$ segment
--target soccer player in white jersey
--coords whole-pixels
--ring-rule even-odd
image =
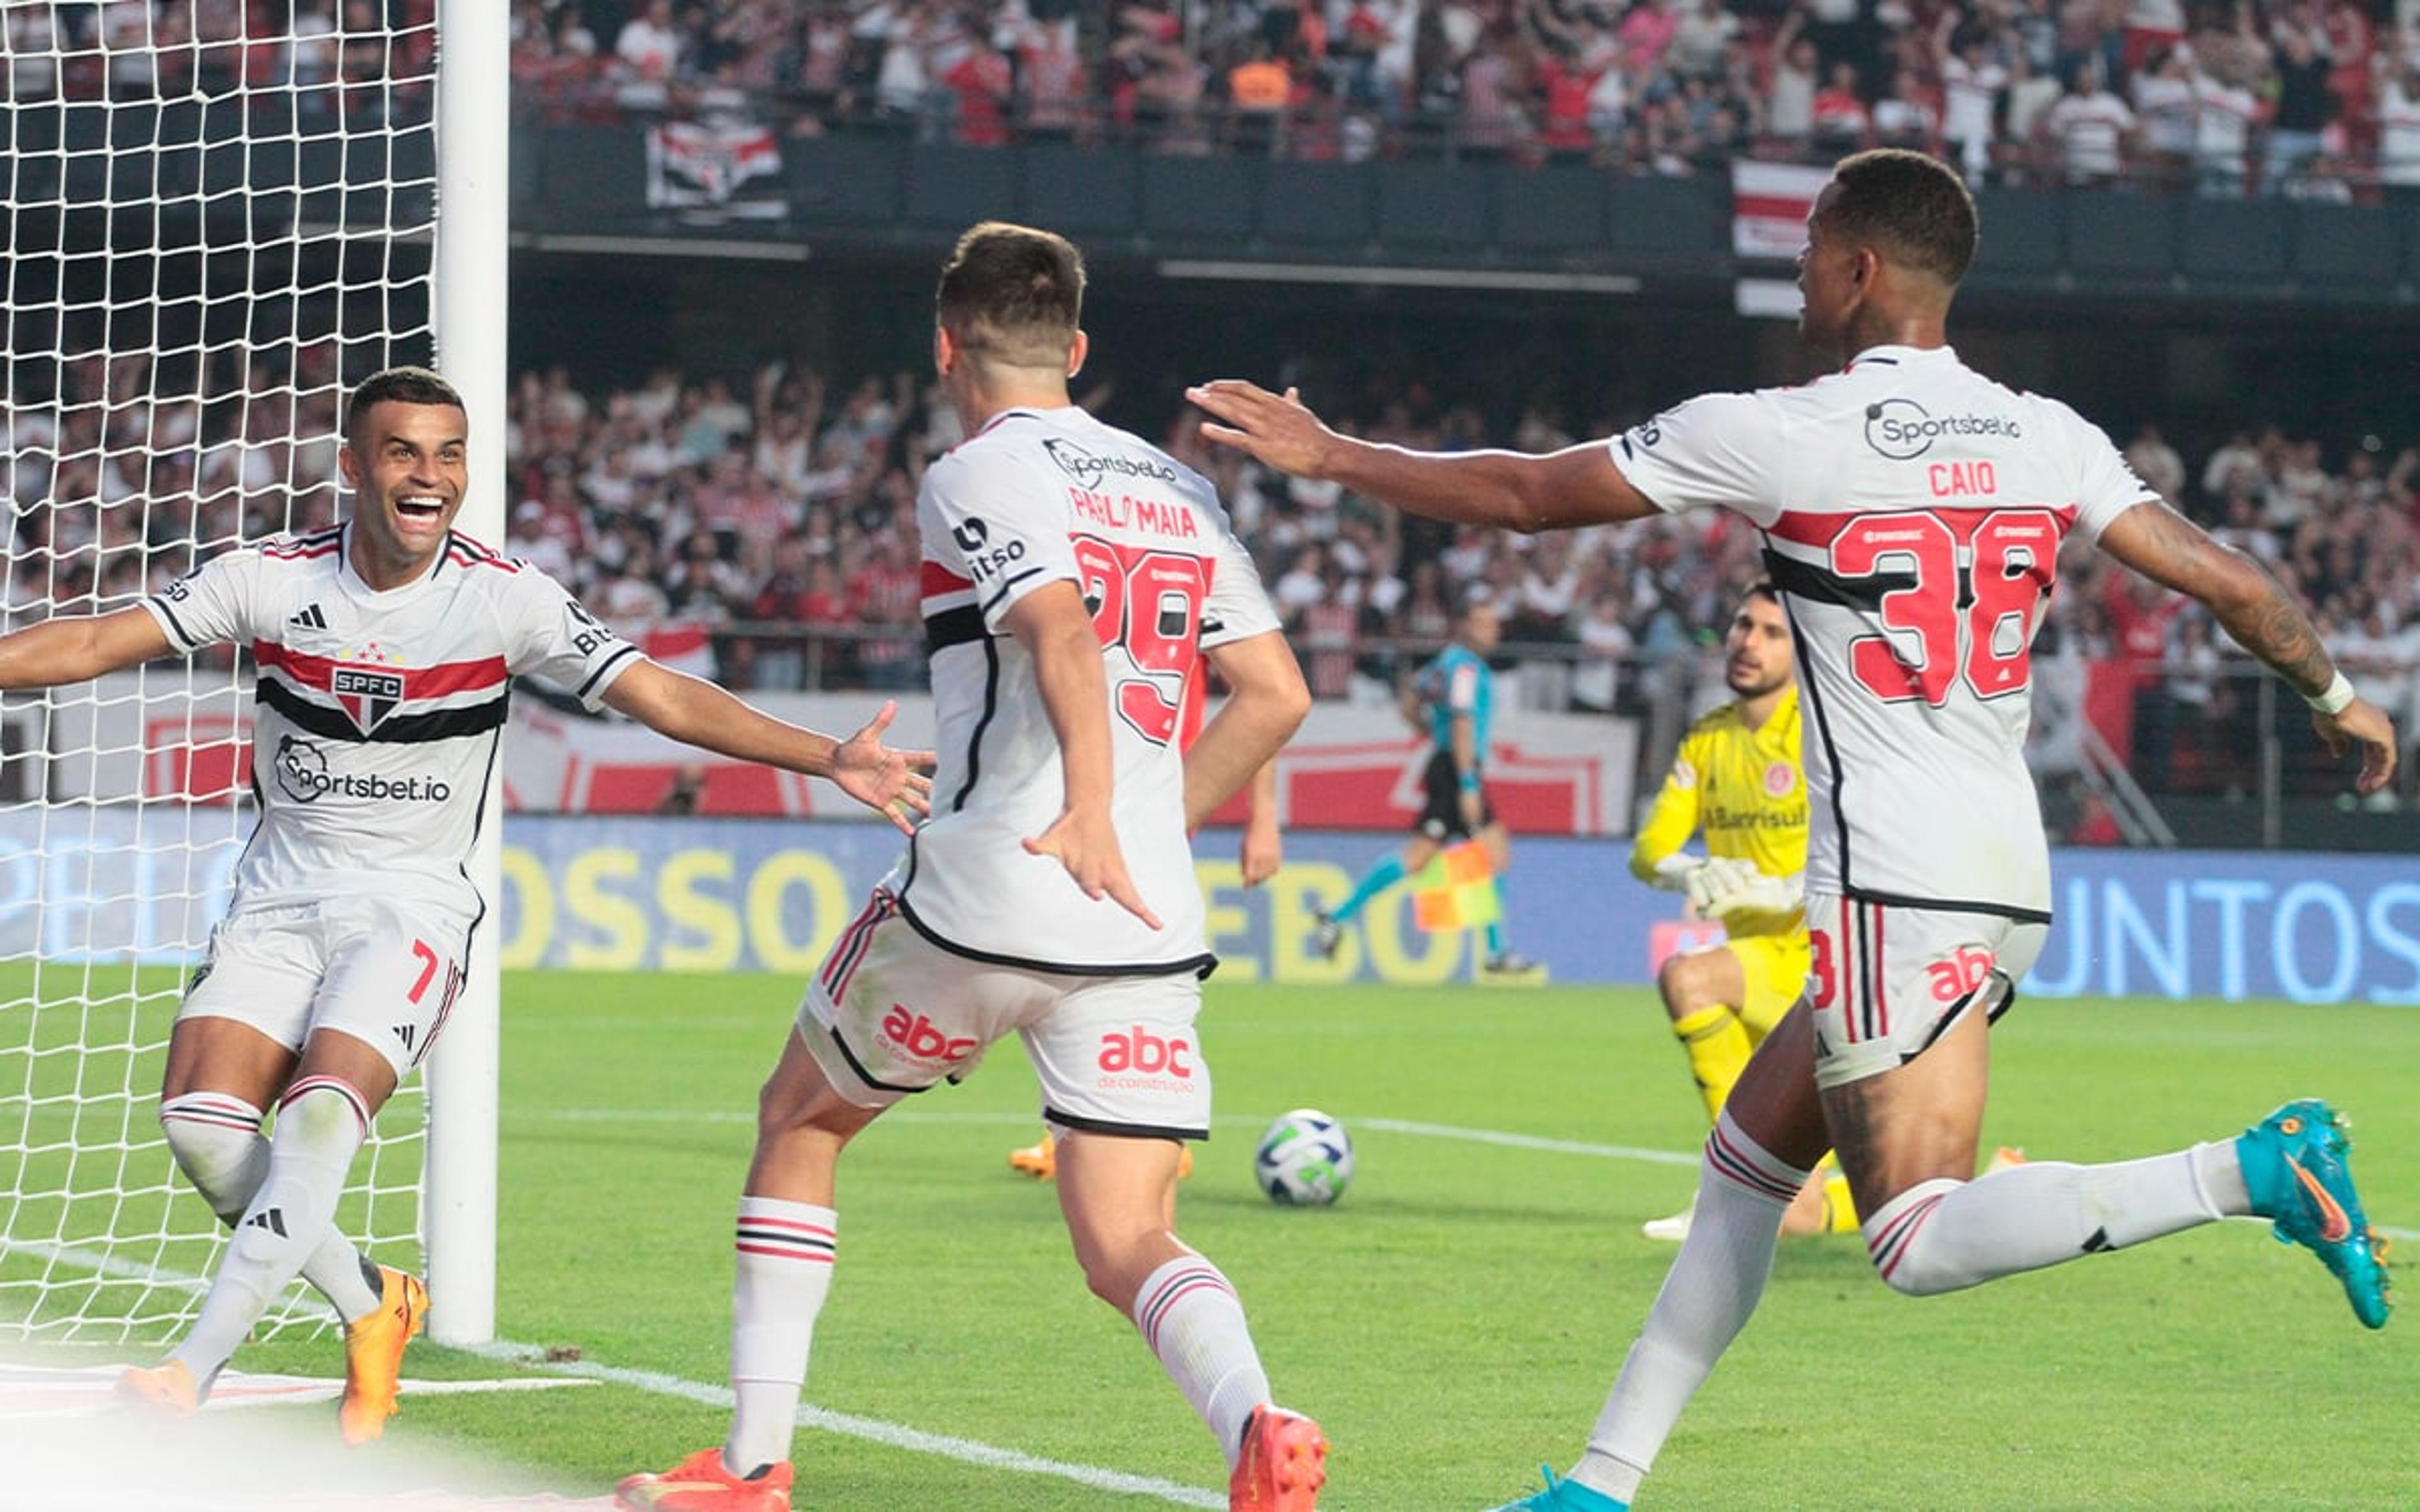
[[[273,1296],[299,1273],[327,1296],[346,1324],[348,1379],[338,1422],[348,1443],[375,1439],[396,1409],[396,1369],[429,1302],[418,1278],[365,1260],[334,1226],[336,1205],[356,1151],[399,1078],[427,1056],[460,987],[484,903],[465,872],[515,675],[536,673],[687,743],[827,778],[907,827],[930,783],[878,740],[890,708],[845,743],[767,717],[712,685],[659,666],[591,616],[554,581],[452,531],[470,476],[466,415],[458,393],[433,372],[397,367],[369,378],[350,395],[339,464],[354,502],[344,524],[227,551],[138,606],[99,616],[55,619],[0,639],[0,688],[49,687],[216,643],[242,647],[256,664],[252,783],[260,816],[235,869],[233,898],[172,1028],[159,1116],[173,1156],[233,1234],[195,1323],[162,1365],[127,1371],[120,1393],[165,1411],[192,1412]],[[273,1137],[259,1132],[271,1105],[278,1108]]]
[[[2021,750],[2029,713],[2029,648],[2065,538],[2078,534],[2148,578],[2202,601],[2231,635],[2303,693],[2331,750],[2359,748],[2361,793],[2390,781],[2397,753],[2392,724],[2337,672],[2304,611],[2258,564],[2184,520],[2133,476],[2105,435],[2054,400],[2008,390],[1965,367],[1947,343],[1947,313],[1977,241],[1974,203],[1953,170],[1916,153],[1879,150],[1844,159],[1811,209],[1800,269],[1803,334],[1846,362],[1842,371],[1800,388],[1699,396],[1615,439],[1545,455],[1420,454],[1339,438],[1293,399],[1228,380],[1191,391],[1221,424],[1203,430],[1290,472],[1329,479],[1421,516],[1536,532],[1701,507],[1731,508],[1764,533],[1767,564],[1796,628],[1806,704],[1810,838],[1806,904],[1813,952],[1808,989],[1752,1057],[1704,1150],[1695,1223],[1575,1470],[1514,1508],[1601,1512],[1626,1506],[1687,1400],[1753,1309],[1769,1271],[1779,1216],[1829,1139],[1852,1182],[1874,1267],[1896,1290],[1929,1295],[2130,1244],[2230,1215],[2255,1214],[2319,1256],[2368,1327],[2386,1320],[2385,1273],[2350,1177],[2340,1119],[2313,1099],[2287,1104],[2236,1138],[2122,1165],[2028,1164],[1974,1177],[1993,1019],[2009,1007],[2050,922],[2047,848]]]
[[[962,236],[939,280],[934,356],[940,383],[969,439],[926,471],[918,502],[925,624],[939,730],[933,814],[814,979],[760,1101],[757,1143],[737,1212],[731,1368],[736,1411],[724,1443],[618,1486],[619,1504],[644,1512],[785,1512],[795,1473],[788,1458],[815,1324],[833,1275],[835,1165],[850,1138],[899,1101],[972,1073],[992,1043],[1022,1039],[1053,1128],[1059,1201],[1090,1290],[1130,1319],[1228,1459],[1230,1512],[1311,1512],[1324,1476],[1325,1441],[1311,1419],[1276,1406],[1234,1288],[1172,1231],[1179,1142],[1207,1137],[1212,1086],[1196,1019],[1211,956],[1187,834],[1272,757],[1309,710],[1309,692],[1255,571],[1208,482],[1146,442],[1094,420],[1067,395],[1088,348],[1079,322],[1084,272],[1077,248],[1053,233],[986,222]],[[1231,694],[1187,747],[1185,711],[1205,658]]]

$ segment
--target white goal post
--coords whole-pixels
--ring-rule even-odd
[[[438,19],[348,30],[362,13],[334,0],[294,0],[290,27],[252,34],[246,7],[194,7],[194,36],[165,7],[8,5],[0,14],[0,319],[7,332],[0,407],[0,625],[122,609],[229,545],[335,517],[341,405],[351,385],[384,365],[436,362],[470,398],[478,467],[461,528],[487,540],[503,536],[507,13],[492,0],[443,0]],[[228,656],[207,656],[0,701],[0,1342],[145,1344],[169,1338],[195,1311],[221,1242],[217,1223],[175,1170],[155,1119],[168,1028],[254,818],[246,784],[249,670]],[[496,980],[492,928],[427,1077],[400,1087],[356,1167],[338,1222],[377,1257],[432,1270],[432,1329],[452,1342],[488,1338],[494,1328]],[[327,1327],[326,1305],[298,1285],[263,1317],[262,1335]],[[481,889],[497,898],[492,812]]]

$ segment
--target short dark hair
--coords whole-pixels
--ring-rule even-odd
[[[411,365],[399,365],[378,372],[356,386],[349,398],[345,415],[345,435],[349,440],[356,435],[364,419],[374,406],[385,402],[450,407],[467,412],[467,407],[458,390],[440,375],[430,369]]]
[[[1743,594],[1743,600],[1761,597],[1779,607],[1781,602],[1779,594],[1775,584],[1769,579],[1759,579],[1747,585]]]
[[[937,319],[968,352],[1021,366],[1041,366],[1063,361],[1079,327],[1086,276],[1081,254],[1070,240],[1054,233],[1002,222],[984,222],[963,233],[940,274],[936,299]]]
[[[1833,176],[1834,193],[1823,214],[1842,238],[1873,244],[1899,264],[1934,275],[1949,285],[1959,284],[1971,265],[1978,238],[1978,213],[1972,194],[1954,170],[1939,160],[1906,148],[1879,148],[1855,153],[1838,163]]]

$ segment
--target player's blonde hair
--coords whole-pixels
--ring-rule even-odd
[[[963,233],[942,270],[936,297],[937,319],[962,349],[975,358],[1018,367],[1064,366],[1079,326],[1086,276],[1081,254],[1069,239],[1054,233],[1003,222],[984,222]]]

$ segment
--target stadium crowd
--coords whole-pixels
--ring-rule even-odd
[[[585,386],[563,366],[520,375],[505,439],[508,551],[538,563],[658,656],[742,688],[916,687],[924,674],[914,502],[923,468],[962,438],[936,392],[907,371],[834,376],[774,363],[739,381],[659,368],[635,389]],[[1710,628],[1761,569],[1756,532],[1722,512],[1531,539],[1441,526],[1374,507],[1335,487],[1286,479],[1202,440],[1188,408],[1144,428],[1218,484],[1265,576],[1319,697],[1388,702],[1409,670],[1446,640],[1456,603],[1481,593],[1502,607],[1519,702],[1526,706],[1648,716],[1662,732],[1721,691]],[[160,385],[147,357],[72,358],[7,408],[0,487],[11,524],[4,610],[11,621],[132,602],[228,543],[338,518],[339,349],[307,343],[276,373],[259,357],[198,398],[189,383]],[[2187,455],[2149,425],[2127,439],[2127,454],[2146,482],[2272,567],[2311,605],[2335,656],[2365,693],[2415,730],[2420,715],[2420,446],[2287,434],[2273,425],[2243,428]],[[2080,548],[2070,555],[2037,645],[2041,772],[2081,773],[2086,730],[2150,792],[2230,792],[2245,784],[2263,681],[2199,611]],[[1593,412],[1578,424],[1543,400],[1492,421],[1472,404],[1438,404],[1398,378],[1375,377],[1341,399],[1335,421],[1355,433],[1424,449],[1502,445],[1534,452],[1620,430],[1643,415]]]
[[[915,687],[924,675],[914,502],[923,467],[961,439],[939,394],[907,371],[836,377],[775,363],[738,382],[663,367],[631,390],[585,386],[563,366],[520,375],[510,406],[507,550],[540,563],[626,632],[739,688]],[[1328,486],[1282,478],[1202,439],[1189,408],[1156,424],[1164,446],[1217,481],[1264,572],[1320,697],[1388,702],[1408,669],[1445,640],[1456,603],[1481,593],[1501,605],[1527,705],[1635,714],[1716,695],[1707,630],[1761,569],[1756,532],[1724,513],[1527,539],[1410,519]],[[225,543],[337,518],[338,348],[305,343],[277,374],[257,360],[213,399],[162,391],[147,357],[65,361],[44,393],[20,392],[8,409],[0,486],[12,522],[6,609],[11,617],[131,601]],[[2128,439],[2126,452],[2146,482],[2277,571],[2308,603],[2355,683],[2411,729],[2420,720],[2420,446],[2288,435],[2273,425],[2245,428],[2187,456],[2150,425]],[[2258,680],[2202,613],[2080,549],[2071,554],[2038,643],[2050,768],[2082,759],[2057,746],[2078,713],[2152,791],[2220,788],[2240,780]],[[1535,452],[1617,431],[1643,416],[1603,412],[1577,424],[1543,400],[1498,421],[1382,376],[1342,401],[1336,422],[1355,433],[1424,449],[1499,445]]]
[[[293,111],[291,119],[255,120],[256,129],[325,130],[340,121],[355,131],[427,121],[433,110],[437,0],[69,0],[65,3],[7,4],[0,13],[0,85],[14,106],[55,101],[132,104],[147,101],[243,98],[256,116]]]
[[[1016,140],[1134,140],[1160,151],[1258,150],[1322,160],[1435,151],[1676,175],[1718,168],[1741,155],[1825,162],[1859,145],[1908,145],[1954,156],[1977,181],[2111,183],[2339,198],[2420,192],[2420,38],[2381,0],[513,0],[513,71],[524,111],[556,119],[692,118],[751,123],[777,132],[895,131],[984,147]],[[148,100],[248,93],[263,106],[290,95],[304,130],[336,117],[426,120],[431,96],[435,0],[99,0],[6,7],[0,17],[10,100]]]
[[[1718,167],[1742,155],[1825,162],[1859,145],[1912,145],[1955,156],[1976,181],[2138,182],[2226,195],[2285,192],[2335,199],[2420,187],[2420,40],[2372,0],[516,0],[515,69],[524,108],[558,118],[729,118],[797,134],[890,130],[972,145],[1126,137],[1161,151],[1259,150],[1322,160],[1433,151],[1680,175]]]

